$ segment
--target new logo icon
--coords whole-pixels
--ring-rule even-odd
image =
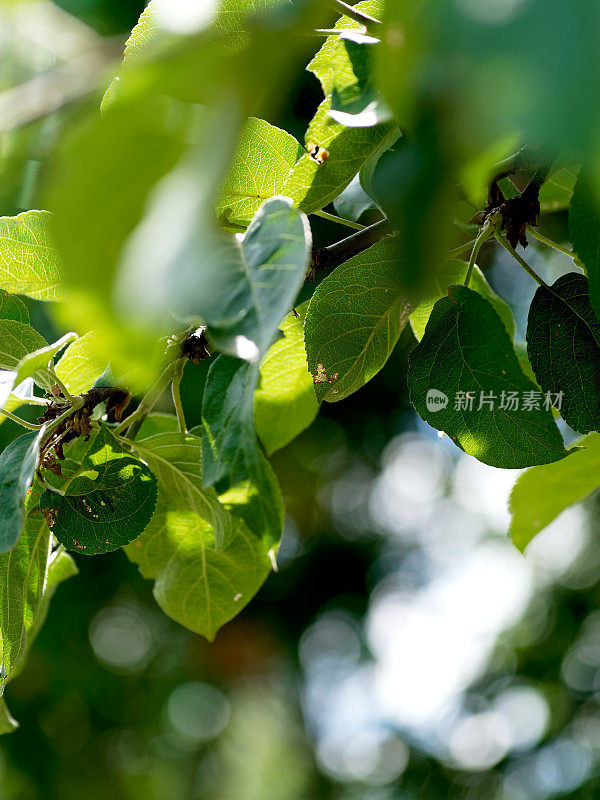
[[[426,396],[426,406],[429,412],[436,412],[445,408],[448,404],[448,399],[447,395],[440,391],[435,389],[429,389]]]

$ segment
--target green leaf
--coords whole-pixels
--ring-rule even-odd
[[[47,345],[46,340],[33,328],[27,324],[13,320],[0,320],[0,368],[14,370],[25,356]]]
[[[169,433],[174,433],[178,431],[178,421],[176,416],[172,414],[160,413],[152,413],[145,418],[139,430],[136,439],[141,440],[149,438],[158,434]]]
[[[11,413],[16,410],[34,397],[34,385],[32,379],[27,379],[13,392],[11,391],[16,374],[14,371],[8,371],[0,370],[0,408]],[[8,418],[0,414],[0,425]]]
[[[585,276],[577,273],[569,273],[562,276],[549,288],[541,286],[537,289],[530,307],[527,330],[527,344],[529,360],[542,391],[560,395],[560,402],[554,403],[567,423],[576,431],[587,433],[600,428],[600,399],[598,389],[600,385],[600,324],[592,309],[588,292],[588,282]]]
[[[139,536],[149,523],[155,508],[157,491],[156,478],[147,466],[122,448],[105,426],[101,426],[90,438],[80,469],[61,483],[61,492],[46,490],[40,499],[40,506],[46,515],[53,534],[66,548],[76,550],[86,555],[109,552],[123,546]]]
[[[282,191],[283,195],[291,197],[296,205],[308,214],[322,209],[335,199],[351,181],[361,168],[376,152],[386,140],[397,136],[395,127],[392,122],[366,127],[349,128],[332,119],[329,113],[331,108],[331,97],[329,94],[321,103],[308,127],[305,139],[307,144],[313,142],[330,151],[329,159],[321,166],[306,152],[290,171]]]
[[[73,333],[68,333],[52,344],[38,349],[28,354],[21,359],[16,368],[16,374],[14,384],[15,388],[25,380],[39,371],[47,370],[51,360],[56,354],[68,344],[77,340],[77,334]]]
[[[304,150],[293,136],[263,120],[251,117],[244,125],[236,153],[225,180],[220,199],[216,205],[216,212],[223,224],[238,224],[246,227],[265,199],[281,194],[289,170],[303,154]]]
[[[556,164],[551,171],[541,188],[539,195],[540,206],[542,212],[555,212],[569,208],[571,202],[580,168],[580,165],[566,164],[564,165]]]
[[[0,553],[6,553],[11,550],[20,537],[25,521],[25,500],[27,492],[32,483],[35,471],[41,434],[34,432],[28,432],[9,444],[0,455]]]
[[[319,406],[314,393],[312,377],[308,370],[303,328],[308,302],[296,308],[297,317],[292,313],[287,316],[279,327],[284,336],[271,346],[260,365],[260,382],[254,398],[254,418],[256,431],[269,454],[285,446],[310,425],[317,415]]]
[[[312,375],[317,399],[334,402],[349,396],[372,378],[384,365],[408,320],[410,310],[407,299],[406,275],[411,266],[398,260],[396,243],[392,237],[383,240],[339,266],[319,285],[310,302],[305,324],[305,337],[309,371]]]
[[[419,340],[423,337],[427,323],[433,308],[438,299],[446,296],[448,286],[460,283],[465,277],[469,266],[466,262],[458,260],[451,260],[446,263],[441,271],[434,276],[434,280],[426,295],[410,315],[410,323],[416,338]],[[475,265],[470,281],[470,287],[475,290],[489,301],[502,320],[511,339],[514,337],[515,325],[511,310],[507,303],[493,291],[480,269]]]
[[[575,185],[569,216],[569,227],[572,245],[575,251],[585,266],[589,280],[589,298],[596,317],[600,320],[600,189],[583,169]]]
[[[45,211],[26,211],[14,217],[0,217],[0,288],[11,293],[26,295],[38,300],[57,301],[62,298],[61,287],[61,270],[59,261],[50,232],[50,214]]]
[[[98,340],[98,333],[90,332],[70,344],[54,368],[56,374],[65,385],[70,394],[81,394],[89,390],[104,373],[107,367],[107,363],[100,353],[101,349]]]
[[[253,360],[265,354],[276,335],[278,326],[291,307],[305,278],[311,251],[311,236],[307,218],[293,208],[287,198],[274,197],[264,202],[244,235],[240,245],[240,258],[234,274],[223,274],[220,286],[215,269],[224,265],[216,265],[198,280],[195,298],[187,310],[191,314],[196,303],[203,308],[198,308],[200,315],[209,325],[208,335],[229,352]],[[210,310],[214,303],[217,309],[222,308],[220,317]],[[254,349],[238,344],[247,340],[254,344]],[[231,318],[237,309],[239,321]],[[225,311],[226,304],[230,316],[228,320]]]
[[[342,85],[346,81],[351,84],[355,79],[351,63],[348,63],[347,54],[338,45],[339,34],[327,36],[322,46],[306,68],[320,80],[325,95],[331,94],[336,85]],[[353,7],[381,20],[385,4],[379,0],[363,0]],[[338,30],[359,31],[364,33],[364,26],[356,20],[346,16],[341,16],[333,26]]]
[[[52,536],[40,511],[36,508],[42,490],[36,485],[27,501],[28,515],[24,530],[19,541],[9,553],[0,556],[0,661],[6,673],[6,684],[16,677],[24,667],[28,651],[46,616],[50,600],[60,582],[75,574],[77,570],[70,556],[61,549],[53,551]],[[14,729],[17,724],[9,715],[0,697],[0,734]]]
[[[154,597],[165,613],[177,622],[212,641],[220,627],[237,614],[256,593],[268,575],[271,566],[266,543],[249,533],[241,521],[232,540],[223,550],[216,550],[213,532],[207,522],[197,514],[171,505],[168,498],[159,493],[157,511],[150,525],[140,538],[125,548],[128,558],[139,566],[141,574],[146,578],[155,580]]]
[[[576,447],[585,448],[572,452],[567,458],[552,464],[533,467],[519,476],[510,495],[509,506],[512,516],[510,534],[515,545],[520,551],[524,551],[529,542],[544,528],[568,507],[584,499],[600,486],[600,434],[592,433],[575,443]]]
[[[542,407],[543,398],[535,385],[523,374],[504,324],[490,303],[477,293],[463,286],[453,286],[448,289],[448,297],[438,300],[434,307],[421,342],[409,356],[408,384],[411,402],[421,417],[432,426],[448,434],[459,447],[484,463],[503,468],[516,468],[555,461],[566,455],[562,438],[549,409]],[[515,392],[520,405],[514,409],[508,403],[510,392]],[[528,410],[529,392],[534,392],[539,405]]]
[[[223,351],[252,361],[264,354],[276,335],[278,326],[294,302],[307,270],[311,244],[310,229],[306,217],[295,209],[288,198],[274,197],[264,202],[243,236],[215,235],[202,228],[202,198],[196,197],[198,205],[185,214],[190,224],[184,239],[169,252],[145,252],[135,259],[136,268],[128,275],[127,293],[137,305],[139,316],[164,315],[168,306],[181,318],[208,325],[207,333],[214,344]],[[182,200],[170,197],[177,205],[178,213],[182,214]],[[189,183],[189,173],[183,172],[179,177]],[[160,227],[161,213],[153,222]],[[198,253],[202,253],[202,261],[198,263]]]
[[[13,320],[25,324],[29,324],[29,313],[27,308],[23,301],[18,296],[12,295],[4,290],[0,290],[0,319],[4,319]]]
[[[147,463],[158,480],[161,495],[171,508],[184,512],[192,512],[202,518],[211,526],[217,546],[221,547],[233,536],[233,525],[230,515],[219,502],[216,492],[210,488],[203,488],[201,459],[202,445],[201,440],[192,435],[175,432],[157,434],[143,440],[135,439],[134,446],[137,452]]]
[[[0,661],[6,673],[6,685],[24,669],[29,650],[45,620],[50,601],[58,585],[63,581],[77,573],[77,568],[70,556],[61,549],[53,550],[52,537],[40,510],[32,508],[39,501],[40,490],[36,487],[28,501],[28,516],[24,532],[19,542],[11,552],[0,557]],[[14,730],[19,725],[10,716],[2,699],[0,690],[0,734]]]
[[[261,538],[271,547],[280,539],[283,526],[283,505],[276,477],[259,448],[254,427],[254,395],[258,384],[259,368],[258,363],[249,363],[226,356],[218,356],[209,369],[203,398],[202,415],[204,430],[202,442],[203,474],[204,485],[210,486],[228,475],[230,486],[246,481],[250,481],[250,494],[242,515],[253,534]]]
[[[375,207],[374,201],[366,193],[362,187],[360,181],[360,176],[356,175],[347,187],[343,191],[333,202],[334,209],[336,214],[344,219],[354,221],[358,221],[364,212]]]

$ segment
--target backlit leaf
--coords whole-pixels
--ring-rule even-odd
[[[509,505],[512,516],[510,531],[513,543],[522,552],[534,537],[568,507],[584,499],[600,486],[600,433],[591,433],[574,444],[582,449],[573,452],[565,459],[551,464],[533,467],[518,477],[510,496]]]
[[[319,406],[314,393],[312,377],[308,370],[304,341],[304,324],[308,303],[304,303],[296,308],[297,317],[292,313],[285,318],[280,327],[284,337],[276,341],[267,352],[260,365],[260,381],[254,397],[254,418],[257,433],[269,454],[285,446],[311,424],[318,412]]]
[[[333,402],[343,399],[357,390],[373,377],[384,365],[408,320],[410,311],[406,289],[406,274],[410,266],[398,260],[396,243],[392,237],[382,240],[338,267],[319,285],[310,302],[305,324],[305,336],[309,370],[312,374],[317,399]]]
[[[569,273],[562,276],[549,288],[539,286],[530,305],[527,330],[527,346],[529,359],[542,391],[560,395],[560,402],[557,406],[566,422],[575,430],[584,433],[600,429],[600,324],[591,307],[588,291],[588,282],[585,276],[577,273]]]
[[[562,438],[549,409],[544,408],[542,395],[538,388],[523,374],[504,324],[490,303],[474,291],[463,286],[450,286],[447,298],[439,299],[432,310],[422,341],[409,356],[408,384],[411,401],[421,417],[432,426],[446,433],[458,446],[484,463],[499,467],[516,468],[555,461],[566,455]],[[519,403],[515,409],[507,403],[511,392],[515,392]],[[528,397],[537,399],[537,406],[527,407],[526,401]]]
[[[141,534],[152,518],[156,502],[157,489],[155,477],[147,466],[122,448],[104,425],[91,436],[79,471],[61,483],[62,494],[47,489],[41,497],[40,506],[46,515],[53,534],[67,549],[76,550],[86,555],[109,552],[125,545]]]
[[[39,300],[56,301],[61,299],[61,272],[59,260],[53,245],[50,229],[50,213],[36,210],[21,213],[14,217],[0,217],[0,288],[10,293],[26,295]]]

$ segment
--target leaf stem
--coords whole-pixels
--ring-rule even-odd
[[[180,393],[180,386],[185,362],[181,359],[177,364],[172,381],[172,394],[178,420],[180,433],[186,433],[187,431],[185,416]]]
[[[497,230],[493,232],[495,237],[499,243],[521,266],[538,285],[542,286],[551,291],[549,286],[527,263],[512,247],[508,241],[503,238]]]
[[[565,248],[542,234],[530,225],[527,225],[527,233],[539,241],[552,248],[570,257],[575,261],[578,260],[575,251]]]
[[[377,25],[381,24],[381,21],[361,11],[341,0],[333,0],[334,4],[342,11],[344,15],[366,26],[373,24]]]
[[[453,258],[472,248],[476,242],[476,238],[469,241],[450,250],[448,254],[449,258]]]
[[[0,414],[22,426],[32,430],[41,430],[42,426],[43,425],[31,423],[5,410],[0,409]]]
[[[69,392],[65,385],[62,381],[56,374],[53,369],[43,370],[60,389],[63,395],[67,401],[71,404],[74,402],[74,398]]]
[[[466,275],[464,281],[464,286],[468,286],[480,249],[484,242],[491,237],[494,233],[496,221],[490,217],[484,224],[473,244]]]
[[[356,222],[351,221],[329,213],[322,210],[313,212],[314,215],[322,218],[329,221],[333,222],[352,228],[356,230],[365,230],[366,226],[360,224]]]
[[[176,360],[170,362],[158,378],[144,397],[136,410],[115,428],[113,432],[118,435],[128,430],[127,438],[131,439],[135,437],[143,421],[152,409],[172,379],[178,363]]]

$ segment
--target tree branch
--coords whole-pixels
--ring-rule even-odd
[[[313,269],[317,271],[325,269],[330,270],[345,262],[350,258],[365,250],[392,232],[391,226],[387,220],[381,220],[369,226],[328,247],[313,250]]]
[[[342,10],[343,14],[361,24],[367,26],[375,24],[376,25],[381,25],[380,21],[362,11],[359,10],[348,4],[342,0],[334,0],[334,4],[340,9]]]

